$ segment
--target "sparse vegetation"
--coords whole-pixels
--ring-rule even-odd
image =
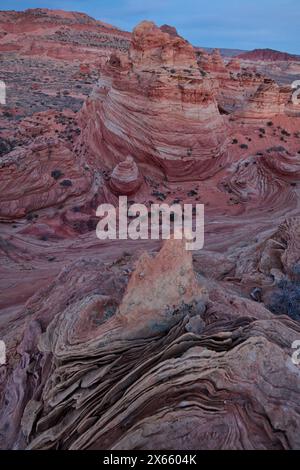
[[[1,138],[0,141],[0,157],[5,154],[10,152],[12,150],[12,146],[10,142],[7,140]]]
[[[276,152],[286,152],[288,151],[284,148],[286,147],[280,146],[273,146],[275,147],[271,147],[267,149],[267,153]]]
[[[278,284],[277,288],[273,294],[271,302],[269,308],[273,313],[281,315],[287,315],[294,320],[300,321],[300,266],[297,264],[296,271],[295,280],[283,280]]]
[[[70,180],[64,179],[66,180],[63,180],[60,184],[61,186],[66,187],[71,187],[72,185],[72,181]]]
[[[51,173],[51,177],[55,179],[56,180],[57,180],[64,175],[63,174],[60,170],[53,170]]]
[[[163,193],[159,191],[154,191],[153,190],[152,195],[155,196],[158,200],[163,201],[166,199],[166,195]]]

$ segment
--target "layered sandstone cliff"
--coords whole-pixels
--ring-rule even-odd
[[[204,179],[214,174],[227,156],[226,124],[218,109],[211,80],[204,77],[199,69],[193,47],[180,37],[163,32],[151,22],[143,22],[135,28],[128,59],[110,61],[91,97],[87,101],[82,112],[83,140],[87,145],[95,164],[100,161],[108,166],[119,163],[130,153],[142,167],[151,165],[161,172],[169,181],[189,180],[195,178]]]
[[[237,294],[228,270],[248,286],[251,279],[266,294],[272,290],[272,264],[282,276],[290,276],[299,260],[299,218],[289,221],[255,247],[254,263],[249,263],[249,248],[237,247],[234,256],[227,257],[206,252],[198,254],[193,267],[191,254],[186,252],[182,242],[170,240],[154,258],[143,255],[134,268],[129,258],[123,257],[118,265],[82,260],[68,267],[47,289],[47,302],[51,309],[44,305],[42,292],[28,303],[29,316],[12,375],[3,390],[6,404],[2,406],[1,424],[7,429],[1,444],[32,449],[285,449],[299,448],[299,414],[296,406],[299,396],[299,373],[290,356],[290,346],[300,333],[299,323],[284,316],[275,317],[263,304]],[[58,305],[57,296],[63,282],[73,292],[71,301],[66,289],[62,289]],[[133,268],[133,273],[126,289],[126,277]],[[222,282],[218,280],[223,266]],[[101,283],[101,293],[96,289]]]
[[[37,10],[24,13],[0,13],[0,48],[3,52],[1,66],[7,75],[10,96],[6,107],[0,107],[0,340],[6,342],[7,363],[0,367],[0,448],[11,449],[299,449],[299,367],[292,360],[293,342],[300,339],[300,222],[299,218],[300,172],[299,107],[291,102],[292,88],[283,88],[257,72],[250,62],[234,59],[227,64],[217,50],[209,54],[195,49],[170,26],[157,27],[149,21],[139,24],[131,36],[81,14]],[[149,208],[153,202],[205,204],[205,249],[192,254],[185,250],[184,241],[168,240],[163,246],[156,240],[97,240],[96,233],[98,204],[108,201],[117,206],[119,195],[128,195],[128,203],[141,202]]]

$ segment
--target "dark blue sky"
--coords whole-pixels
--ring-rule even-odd
[[[167,23],[176,27],[180,34],[195,45],[213,47],[221,47],[245,49],[264,48],[271,48],[293,53],[300,54],[300,0],[150,0],[89,0],[85,1],[77,0],[42,0],[38,1],[16,0],[2,1],[0,5],[0,9],[13,9],[18,10],[41,7],[85,12],[96,18],[115,25],[126,30],[131,30],[140,21],[144,19],[154,20],[159,25]]]

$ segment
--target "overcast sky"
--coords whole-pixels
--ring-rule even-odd
[[[155,21],[159,25],[166,23],[175,26],[181,35],[197,46],[218,47],[238,49],[270,48],[300,54],[300,0],[150,0],[73,0],[42,0],[38,1],[16,0],[0,0],[0,9],[13,9],[18,10],[41,7],[85,12],[95,18],[112,24],[129,31],[140,21],[146,19]]]

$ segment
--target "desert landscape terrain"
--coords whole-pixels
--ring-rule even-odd
[[[0,12],[0,78],[6,85],[6,104],[0,105],[0,338],[6,345],[7,362],[0,367],[0,449],[111,449],[115,450],[142,449],[300,449],[300,366],[292,363],[293,343],[300,340],[300,103],[291,84],[300,79],[300,57],[271,50],[242,51],[208,50],[183,39],[172,26],[143,21],[129,33],[83,14],[43,9]],[[128,206],[138,202],[150,208],[152,203],[205,205],[205,241],[203,250],[188,252],[182,240],[99,240],[96,235],[97,207],[105,202],[116,206],[120,196],[128,196]]]

